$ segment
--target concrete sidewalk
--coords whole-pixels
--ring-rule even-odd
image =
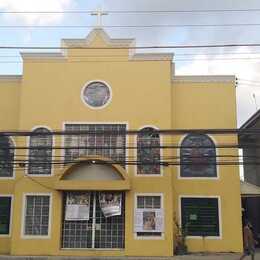
[[[241,256],[241,254],[236,254],[232,253],[228,254],[227,253],[225,254],[194,254],[182,256],[176,256],[172,258],[175,260],[239,260],[239,259]],[[255,254],[255,260],[260,260],[260,254],[259,252]],[[248,256],[243,259],[245,260],[251,260],[251,258],[252,257]]]
[[[168,257],[84,257],[66,256],[62,257],[48,256],[14,256],[0,255],[0,260],[84,260],[137,260],[239,260],[241,254],[228,253],[218,254],[208,254],[202,253],[204,254],[192,254],[180,256]],[[258,252],[255,256],[255,260],[260,260],[260,252]],[[249,257],[243,258],[246,260],[250,260],[252,259],[248,256]]]

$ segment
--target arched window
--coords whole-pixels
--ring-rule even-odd
[[[180,153],[181,159],[181,177],[217,177],[216,164],[216,150],[215,145],[211,138],[206,135],[202,134],[188,134],[184,139],[181,145]]]
[[[42,127],[34,130],[31,137],[30,138],[29,161],[29,165],[28,172],[30,174],[51,174],[52,152],[52,136],[53,135],[47,134],[51,132],[47,129]]]
[[[5,136],[0,136],[0,177],[11,177],[13,176],[13,172],[14,154],[14,147],[13,143],[9,137]]]
[[[137,159],[138,163],[137,168],[137,174],[160,174],[160,136],[159,134],[154,128],[150,127],[145,127],[147,128],[144,128],[138,133],[137,138]]]

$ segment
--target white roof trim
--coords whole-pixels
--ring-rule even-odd
[[[90,46],[95,37],[101,36],[104,41],[108,46],[113,47],[120,47],[129,48],[135,46],[135,39],[131,38],[127,39],[121,39],[117,38],[114,39],[110,38],[108,34],[101,28],[95,28],[89,33],[85,39],[61,39],[61,47],[86,47],[86,48]],[[156,60],[161,61],[159,60],[172,61],[173,59],[173,53],[135,53],[135,49],[128,49],[128,54],[129,52],[128,59],[131,61],[145,60],[149,61]],[[67,49],[61,49],[61,52],[22,52],[21,55],[24,60],[28,59],[29,60],[47,59],[64,60],[67,58]]]
[[[175,82],[193,82],[197,83],[212,82],[224,82],[235,83],[236,77],[233,75],[197,75],[195,76],[183,75],[181,76],[173,76],[172,81]]]
[[[23,59],[60,59],[62,60],[67,58],[61,53],[55,52],[57,53],[51,52],[22,52],[20,53]]]
[[[85,47],[89,46],[94,39],[97,35],[100,35],[106,43],[112,47],[127,47],[134,46],[135,44],[135,39],[129,38],[131,39],[113,39],[109,37],[109,36],[103,29],[99,28],[96,28],[92,30],[85,39],[62,39],[61,42],[61,46],[64,47]]]
[[[173,53],[137,53],[131,56],[130,56],[129,60],[165,60],[172,61],[173,57]]]
[[[0,82],[18,82],[22,79],[22,75],[0,75]]]

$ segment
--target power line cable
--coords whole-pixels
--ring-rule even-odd
[[[142,130],[136,130],[102,130],[90,131],[92,130],[70,131],[66,130],[64,131],[56,130],[45,132],[40,132],[21,130],[12,130],[0,131],[0,136],[39,136],[43,138],[46,136],[61,135],[67,136],[86,135],[99,135],[110,134],[117,135],[142,134]],[[260,133],[260,128],[249,129],[231,128],[204,128],[199,129],[153,129],[144,133],[156,134],[179,135],[192,133],[195,134],[238,134],[236,133],[243,134],[247,134]],[[158,137],[153,137],[156,138]]]
[[[112,150],[131,149],[138,149],[136,148],[143,149],[178,149],[182,147],[185,148],[190,148],[190,149],[194,148],[194,146],[190,146],[184,145],[186,146],[181,146],[177,144],[178,145],[158,145],[136,146],[74,146],[25,146],[21,146],[11,147],[1,146],[0,150],[71,150],[75,149],[94,150],[107,150],[114,149]],[[237,148],[242,146],[238,144],[233,143],[235,144],[219,144],[214,147],[218,148]],[[256,148],[260,148],[260,145],[253,144],[251,145],[247,145],[244,147],[251,148],[249,147]],[[204,146],[199,146],[199,148],[212,148],[212,146],[208,145],[202,145]]]
[[[25,62],[27,64],[36,63],[36,64],[53,63],[57,63],[57,64],[66,62],[67,63],[85,63],[92,62],[96,63],[103,62],[108,62],[119,63],[129,61],[128,59],[122,60],[116,60],[106,59],[100,60],[99,57],[95,57],[98,59],[86,60],[60,60],[62,61],[56,60],[50,60],[46,61],[42,60],[38,61],[34,61],[30,60]],[[203,58],[205,59],[199,58],[179,59],[173,59],[173,62],[177,62],[196,61],[231,61],[235,60],[252,62],[253,61],[259,61],[260,57],[244,58],[239,57],[237,58]],[[23,64],[24,62],[22,61],[11,61],[7,60],[1,61],[0,59],[0,63],[5,64]],[[163,61],[163,59],[157,60],[159,59],[149,59],[149,61],[159,62]],[[131,60],[130,58],[130,61],[140,62],[144,62],[147,60],[140,60],[136,59]],[[123,57],[128,57],[126,56],[120,56]]]
[[[243,155],[224,154],[220,155],[215,155],[209,156],[211,155],[203,156],[209,158],[215,157],[213,158],[218,158],[232,157],[237,158],[241,157],[252,158],[259,158],[260,160],[260,156],[248,155]],[[59,161],[62,160],[68,156],[64,155],[54,155],[50,156],[46,155],[37,155],[37,160],[40,159],[45,159],[43,160],[50,159],[54,159],[52,158],[59,160]],[[160,158],[165,159],[177,159],[182,157],[180,156],[160,156]],[[25,158],[30,157],[30,155],[26,154],[17,154],[16,153],[15,158]],[[135,156],[127,155],[129,156],[125,156],[125,158],[136,158],[136,156]],[[189,158],[201,158],[201,156],[189,156]],[[5,159],[5,157],[4,155],[0,155],[0,159]],[[15,161],[19,161],[19,159],[15,159]],[[25,159],[21,159],[23,160]]]
[[[259,12],[260,8],[248,8],[244,9],[206,9],[178,10],[105,10],[103,11],[112,14],[153,14],[184,13],[209,13],[230,12]],[[0,14],[90,14],[96,11],[93,10],[68,10],[60,11],[42,10],[44,11],[36,10],[32,11],[26,10],[22,10],[24,11],[0,11]]]
[[[251,80],[250,78],[250,80],[248,79],[236,78],[240,81],[244,81],[253,83],[257,83],[260,84],[260,81],[255,80]]]
[[[193,49],[208,48],[228,48],[249,47],[260,47],[260,43],[231,43],[229,44],[213,44],[191,45],[164,45],[158,46],[160,45],[143,46],[113,47],[81,47],[77,46],[71,47],[66,47],[62,46],[58,47],[52,46],[14,46],[8,45],[4,46],[0,46],[0,49],[4,50],[9,49],[14,50],[12,49],[29,50],[126,50],[159,49],[190,49],[195,48]]]
[[[235,161],[229,161],[207,162],[203,163],[201,162],[197,163],[195,162],[191,162],[169,161],[152,162],[132,161],[122,161],[100,162],[95,162],[95,164],[104,165],[112,165],[117,164],[122,166],[123,165],[130,165],[134,166],[139,165],[147,166],[149,165],[153,166],[159,165],[167,167],[168,166],[178,166],[185,165],[196,166],[221,165],[228,165],[232,166],[241,165],[260,165],[260,161],[256,161],[244,162],[237,160]],[[76,160],[78,161],[65,162],[49,164],[54,167],[58,167],[58,169],[61,169],[69,165],[74,164],[86,163],[90,161],[88,160],[82,160],[80,161]],[[10,165],[8,168],[7,166],[1,169],[12,169],[16,165],[17,169],[25,168],[29,166],[29,164],[24,162],[24,166],[18,166],[22,164],[21,162],[16,164]],[[39,163],[39,167],[43,166],[43,163]],[[41,174],[38,175],[41,176]]]
[[[102,28],[144,28],[142,29],[149,28],[165,28],[184,27],[182,28],[189,27],[238,27],[259,26],[260,26],[260,23],[232,23],[226,24],[222,23],[224,24],[161,24],[141,25],[102,25]],[[40,28],[46,29],[57,28],[67,29],[88,28],[94,28],[97,26],[93,25],[0,25],[0,29],[18,29],[35,28],[39,29]]]
[[[230,55],[234,56],[243,55],[251,55],[249,56],[256,55],[260,55],[260,52],[224,52],[220,53],[215,52],[217,53],[174,53],[174,56],[223,56]],[[127,57],[127,55],[117,54],[111,54],[107,55],[105,54],[101,55],[97,54],[91,55],[92,54],[85,55],[81,54],[83,55],[75,55],[63,56],[66,58],[74,58],[93,57],[97,58],[96,57],[100,58],[105,57]],[[22,56],[20,55],[0,55],[0,58],[22,58]],[[160,54],[164,54],[163,52]],[[48,54],[47,52],[46,54]],[[33,52],[32,53],[33,55]]]

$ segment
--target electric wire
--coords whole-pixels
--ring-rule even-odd
[[[107,130],[87,131],[83,130],[77,131],[56,130],[45,132],[39,132],[24,130],[12,130],[0,131],[0,136],[16,136],[20,137],[25,136],[40,136],[42,139],[46,136],[65,136],[88,135],[103,135],[107,134],[114,135],[136,135],[144,132],[140,130],[131,129],[133,130]],[[195,134],[208,134],[223,135],[223,134],[227,135],[240,134],[240,135],[245,134],[260,134],[260,129],[257,128],[253,129],[228,128],[213,128],[205,129],[155,129],[145,132],[151,135],[155,134],[172,135]]]
[[[1,64],[24,64],[22,63],[31,64],[47,64],[45,63],[52,64],[58,64],[63,63],[61,64],[67,63],[65,64],[72,63],[100,63],[107,62],[116,63],[129,62],[127,61],[134,62],[146,62],[145,58],[145,56],[143,60],[141,59],[131,59],[131,56],[129,61],[129,59],[116,60],[108,59],[106,59],[100,60],[99,57],[95,57],[95,59],[75,60],[66,60],[68,59],[60,60],[50,60],[46,61],[42,60],[31,61],[33,60],[23,62],[23,61],[4,60],[0,61]],[[242,61],[251,62],[260,61],[260,57],[249,57],[224,58],[220,58],[214,57],[216,58],[199,58],[179,59],[174,59],[173,62],[177,62],[198,61],[206,61],[210,62],[217,61]],[[149,59],[149,61],[157,62],[161,62],[164,60],[168,60],[166,61],[170,60],[166,58],[165,59],[161,58],[163,59]],[[129,58],[126,56],[121,56],[127,58]]]
[[[0,150],[71,150],[75,149],[94,150],[111,150],[109,149],[118,150],[125,149],[130,150],[130,149],[134,150],[138,148],[143,149],[178,149],[182,147],[184,148],[191,149],[195,147],[191,145],[190,146],[184,145],[186,146],[174,145],[148,145],[146,146],[125,146],[127,147],[119,146],[54,146],[56,147],[50,146],[44,146],[40,147],[30,146],[18,147],[20,146],[13,147],[9,147],[1,146]],[[260,148],[260,145],[255,144],[247,145],[234,144],[236,143],[232,144],[219,144],[214,146],[217,148],[238,148],[242,149],[242,147],[258,149]],[[202,145],[198,147],[201,148],[205,149],[209,148],[212,148],[212,146]]]
[[[180,10],[104,10],[103,12],[109,13],[112,14],[158,14],[179,13],[201,13],[232,12],[259,12],[260,8],[245,8],[243,9],[198,9],[184,10],[186,9]],[[90,14],[94,12],[96,12],[96,10],[66,10],[62,11],[54,10],[33,10],[35,11],[28,10],[24,10],[22,11],[0,11],[0,14]]]
[[[62,46],[58,47],[52,46],[14,46],[8,45],[4,46],[0,46],[0,49],[4,50],[7,49],[21,49],[29,50],[27,49],[38,50],[67,50],[71,49],[82,50],[114,50],[135,49],[186,49],[193,48],[197,49],[202,48],[227,48],[248,47],[260,47],[260,43],[231,43],[229,44],[212,44],[190,45],[164,45],[136,46],[131,46],[123,47],[125,46],[111,47],[89,47],[91,46],[85,47],[81,46],[68,47]]]
[[[228,51],[230,52],[223,52],[207,53],[209,52],[203,53],[173,53],[175,57],[176,56],[221,56],[232,55],[236,56],[241,55],[260,55],[260,51],[258,52],[254,51],[250,52],[251,51],[245,52],[238,51],[236,52],[232,52]],[[76,55],[72,54],[74,55],[69,55],[68,57],[64,56],[66,58],[74,58],[93,57],[126,57],[126,55],[120,54],[104,54],[100,55],[98,54],[91,55],[93,54],[86,54]],[[22,58],[22,56],[20,55],[0,55],[0,58]],[[163,54],[165,53],[160,53]]]
[[[260,26],[260,23],[232,23],[226,24],[222,23],[224,24],[160,24],[138,25],[102,25],[102,28],[119,28],[126,29],[124,28],[132,29],[130,28],[139,29],[145,29],[164,28],[187,28],[191,27],[192,28],[197,27],[201,28],[216,27],[256,27]],[[93,25],[0,25],[0,29],[26,29],[30,28],[39,29],[75,29],[90,28],[94,28],[97,26]]]

